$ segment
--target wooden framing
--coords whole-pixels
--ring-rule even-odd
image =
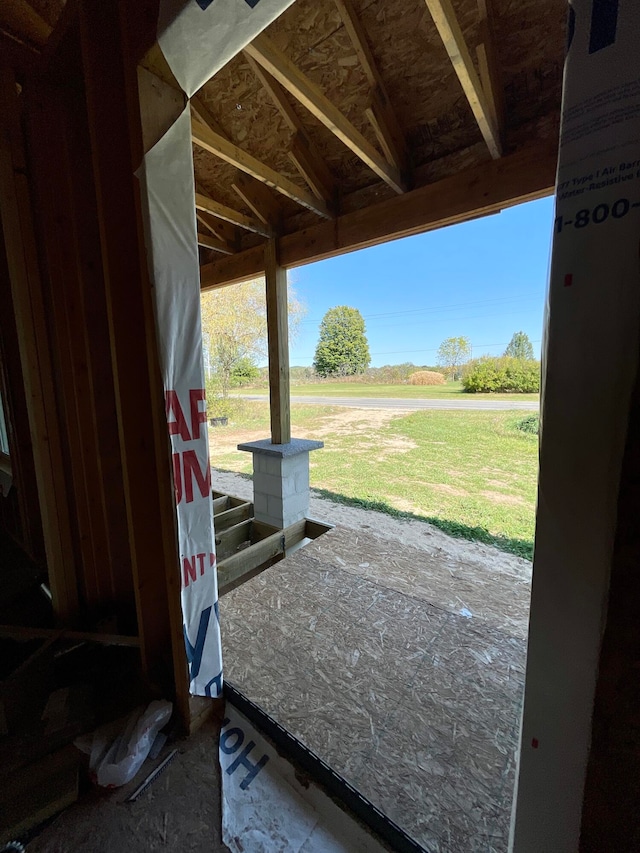
[[[201,123],[193,121],[192,126],[192,139],[195,144],[222,159],[306,208],[326,218],[330,218],[330,214],[326,206],[314,198],[287,178],[271,168]]]
[[[230,555],[218,563],[219,593],[221,597],[266,569],[276,560],[284,557],[287,551],[305,539],[315,539],[329,530],[333,526],[303,519],[282,530],[278,530],[262,523],[251,521],[250,540],[251,546]],[[246,536],[246,528],[243,528],[240,535]],[[229,534],[236,530],[231,527]],[[241,541],[247,541],[244,537]]]
[[[239,170],[232,185],[233,189],[242,200],[252,211],[255,216],[269,229],[276,232],[281,229],[282,212],[271,192],[266,185],[253,179]]]
[[[195,197],[197,210],[207,213],[224,221],[265,237],[271,236],[271,230],[259,222],[240,212],[232,209],[200,193],[196,193]]]
[[[276,240],[270,240],[265,244],[264,257],[268,338],[271,438],[273,444],[287,444],[291,439],[290,392],[288,330],[288,300],[286,272],[278,261]]]
[[[253,515],[253,505],[249,502],[245,502],[223,511],[215,516],[215,523],[216,535],[235,525],[248,519]]]
[[[279,262],[286,269],[394,239],[424,232],[477,217],[498,212],[504,208],[552,194],[554,188],[557,154],[554,146],[544,145],[525,150],[462,172],[434,184],[423,187],[360,211],[338,217],[334,223],[323,223],[279,238],[277,242]],[[201,284],[204,289],[245,280],[265,272],[264,247],[258,246],[201,267]]]
[[[333,206],[329,203],[335,196],[335,178],[325,163],[320,153],[311,141],[295,111],[288,101],[285,89],[244,50],[244,56],[255,75],[267,92],[293,134],[292,145],[297,138],[299,147],[304,147],[306,154],[305,160],[313,164],[313,169],[304,168],[305,164],[295,157],[293,151],[289,151],[289,157],[317,197],[326,201],[330,210]],[[314,186],[314,176],[322,176],[321,185],[325,187],[324,194],[319,194],[318,188]],[[330,192],[326,191],[328,187],[332,188]]]
[[[138,186],[134,173],[144,152],[140,105],[149,96],[137,74],[137,59],[130,54],[126,37],[128,20],[125,7],[93,4],[80,6],[80,42],[85,83],[110,335],[112,346],[120,443],[122,452],[127,514],[142,662],[150,679],[164,683],[166,661],[173,661],[173,683],[178,713],[186,727],[189,716],[189,686],[183,640],[174,494],[151,295]],[[175,116],[180,105],[167,101],[157,101],[154,95],[155,107]]]
[[[401,176],[397,169],[389,164],[341,112],[329,100],[314,83],[301,72],[275,45],[264,33],[246,47],[245,52],[267,71],[304,106],[364,162],[373,172],[398,193],[404,192],[406,188]]]
[[[504,89],[496,45],[496,39],[493,27],[491,7],[491,0],[478,0],[480,20],[479,22],[480,42],[476,49],[480,79],[494,125],[498,132],[501,143],[504,144],[506,116]]]
[[[362,67],[372,89],[370,105],[366,108],[366,114],[373,127],[375,134],[388,162],[402,173],[407,172],[407,155],[404,137],[391,103],[385,84],[379,72],[368,42],[366,34],[350,0],[334,0]]]
[[[10,625],[0,625],[0,637],[19,640],[42,639],[51,642],[62,640],[73,642],[90,642],[102,645],[111,645],[136,648],[140,646],[140,637],[132,636],[60,629],[34,628]],[[42,652],[41,648],[38,653]]]
[[[199,223],[203,225],[209,232],[232,250],[237,251],[239,241],[238,236],[240,232],[238,226],[233,225],[224,220],[215,217],[205,211],[196,209],[196,217]],[[205,193],[200,193],[207,197]]]
[[[336,207],[337,195],[337,186],[334,178],[322,159],[317,157],[303,134],[297,132],[292,138],[290,151],[288,153],[289,157],[308,184],[316,197],[324,202],[329,210]]]
[[[198,245],[224,254],[233,254],[234,250],[223,241],[211,235],[206,235],[198,232],[197,237]]]
[[[457,75],[490,153],[493,158],[499,158],[502,154],[499,132],[494,122],[490,106],[473,63],[454,10],[450,0],[425,0]]]
[[[127,573],[136,593],[133,621],[146,673],[157,685],[166,685],[167,660],[172,661],[178,706],[184,719],[189,712],[179,596],[174,499],[138,185],[133,176],[145,151],[170,125],[186,101],[157,52],[147,63],[160,77],[136,66],[156,38],[156,0],[142,0],[133,17],[129,0],[104,3],[69,2],[54,27],[25,19],[28,36],[22,45],[15,39],[1,60],[18,70],[19,84],[3,85],[0,154],[1,214],[16,310],[20,352],[54,599],[64,621],[100,608],[117,587],[117,598],[130,599],[123,580]],[[506,206],[545,195],[554,186],[557,106],[553,82],[557,45],[547,50],[539,28],[522,50],[502,38],[514,15],[508,4],[479,0],[479,40],[468,8],[457,21],[451,0],[427,0],[449,29],[444,39],[476,118],[438,86],[451,69],[422,6],[380,17],[362,0],[318,0],[329,7],[302,28],[303,4],[294,4],[245,50],[260,86],[241,57],[231,60],[192,102],[194,138],[212,156],[195,155],[197,179],[216,192],[216,201],[198,192],[201,260],[217,259],[201,267],[203,288],[220,286],[265,272],[270,328],[272,440],[289,441],[286,268],[499,211]],[[64,110],[54,97],[37,117],[28,101],[42,84],[41,96],[61,86],[75,91],[67,105],[83,114],[79,122],[59,125],[47,140],[45,120]],[[255,536],[273,536],[249,521],[247,505],[226,504],[218,513],[219,537],[230,549],[250,528]],[[523,108],[516,96],[520,74],[533,93]],[[508,142],[508,155],[491,163],[476,131],[477,121],[493,159]],[[401,74],[406,49],[406,67],[417,68],[407,88]],[[399,42],[420,31],[426,48]],[[4,22],[26,2],[21,0],[0,16]],[[504,113],[504,88],[509,96],[509,124]],[[45,5],[41,14],[54,21],[56,12]],[[410,165],[415,189],[406,193]],[[275,121],[269,97],[284,120]],[[469,58],[477,50],[479,74]]]
[[[75,560],[72,548],[70,521],[63,464],[62,439],[58,425],[51,359],[49,351],[41,281],[37,261],[38,256],[33,227],[27,167],[21,128],[15,78],[11,72],[0,68],[0,209],[24,381],[43,529],[43,534],[55,614],[61,624],[71,624],[78,615],[78,594]]]

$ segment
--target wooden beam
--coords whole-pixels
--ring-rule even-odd
[[[486,96],[492,119],[498,131],[501,142],[504,146],[506,118],[504,88],[501,69],[497,52],[496,42],[492,24],[491,0],[478,0],[479,13],[480,17],[479,28],[480,42],[476,48],[480,78],[483,90]]]
[[[198,245],[221,253],[227,255],[234,254],[234,250],[225,243],[214,236],[206,235],[198,232],[197,237]]]
[[[215,497],[215,493],[214,493],[213,504],[213,508],[214,516],[224,511],[230,507],[230,498],[226,495],[220,495],[219,497]]]
[[[193,96],[190,100],[190,104],[192,116],[199,122],[210,128],[213,131],[226,138],[228,138],[223,129],[211,113],[201,98],[197,96]]]
[[[372,91],[370,104],[366,111],[367,117],[371,123],[379,143],[388,162],[403,174],[407,169],[407,155],[404,137],[373,55],[363,26],[350,0],[334,0]]]
[[[20,641],[33,639],[60,640],[75,642],[91,642],[103,645],[109,645],[129,647],[140,647],[140,638],[135,636],[99,633],[87,631],[62,630],[45,628],[37,628],[9,625],[0,625],[0,638],[12,638]]]
[[[40,272],[38,266],[38,252],[34,231],[30,189],[15,78],[9,70],[0,69],[0,222],[3,230],[27,406],[49,578],[56,618],[63,624],[70,624],[78,615],[78,593],[67,496],[67,490],[53,374]]]
[[[288,156],[302,175],[316,196],[326,204],[328,208],[335,208],[337,199],[337,187],[334,177],[326,166],[323,160],[316,158],[308,144],[306,137],[297,133],[293,136]]]
[[[236,251],[239,247],[239,237],[240,231],[238,227],[205,212],[196,210],[196,214],[197,220],[211,233],[220,240],[228,245]],[[209,199],[208,193],[200,186],[196,182],[196,191]]]
[[[280,228],[282,217],[282,210],[267,186],[239,170],[232,184],[232,188],[258,219],[266,226],[276,233]]]
[[[197,210],[203,211],[232,224],[266,237],[271,236],[271,231],[259,222],[240,212],[232,209],[200,193],[196,193],[195,196]]]
[[[491,117],[491,109],[470,55],[454,10],[450,0],[425,0],[463,89],[491,155],[495,160],[503,154],[498,131]]]
[[[543,143],[494,161],[489,161],[437,182],[357,211],[339,217],[332,223],[324,223],[278,238],[279,263],[287,269],[388,241],[425,232],[500,211],[505,208],[552,194],[554,190],[557,159],[557,144]],[[249,279],[262,273],[264,266],[264,249],[260,246],[201,267],[201,286],[206,289]]]
[[[384,158],[328,99],[317,86],[302,73],[273,43],[266,35],[261,34],[244,50],[265,69],[301,103],[385,182],[399,193],[405,192],[405,185],[398,170],[387,162]]]
[[[219,562],[237,551],[238,547],[243,543],[251,540],[251,535],[253,520],[249,518],[221,532],[218,536],[216,532],[216,555]]]
[[[256,158],[199,122],[192,122],[192,139],[195,144],[267,185],[306,208],[326,218],[330,218],[331,214],[323,204],[293,182]]]
[[[289,360],[287,273],[278,262],[276,240],[269,240],[264,246],[268,346],[271,434],[272,444],[285,444],[291,441]]]
[[[244,56],[253,72],[267,92],[276,107],[282,116],[292,133],[300,132],[305,133],[304,128],[299,118],[287,98],[286,91],[277,80],[265,71],[260,64],[253,59],[249,52],[245,49],[243,52]]]
[[[244,50],[245,58],[258,79],[266,90],[292,132],[297,143],[291,145],[303,145],[305,149],[304,163],[289,152],[289,157],[317,197],[328,202],[335,201],[335,195],[336,181],[317,148],[309,138],[299,118],[289,103],[285,89]],[[323,174],[323,184],[332,187],[331,193],[319,194],[314,181],[309,179],[310,174]],[[315,166],[312,170],[304,167],[308,160]],[[330,209],[333,204],[329,203]]]
[[[364,112],[372,126],[381,147],[388,161],[404,174],[409,170],[409,162],[404,135],[401,130],[391,106],[390,101],[386,100],[381,97],[378,89],[373,89],[371,93],[369,103]]]
[[[253,516],[253,505],[248,501],[219,513],[215,517],[215,525],[216,533],[220,533],[228,528],[248,519]]]
[[[233,188],[254,214],[261,221],[273,231],[279,230],[282,217],[280,207],[264,183],[243,172],[238,170]],[[200,99],[194,96],[191,100],[192,115],[200,122],[226,140],[231,141],[228,136]]]
[[[219,595],[222,596],[270,565],[274,558],[284,556],[287,550],[305,538],[306,524],[306,519],[302,519],[282,530],[278,531],[218,563],[218,573]]]
[[[138,89],[137,67],[128,51],[131,20],[124,4],[81,4],[79,13],[82,69],[85,88],[115,382],[119,437],[122,450],[123,476],[143,669],[152,682],[169,686],[167,676],[172,677],[178,714],[186,725],[189,717],[187,660],[185,656],[180,597],[180,563],[177,542],[175,497],[154,315],[152,290],[145,247],[140,186],[133,174],[144,155],[139,105],[147,93]]]

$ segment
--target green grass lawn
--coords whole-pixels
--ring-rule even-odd
[[[311,486],[335,500],[426,520],[453,535],[482,541],[531,559],[532,554],[537,474],[537,437],[519,432],[513,427],[522,415],[512,412],[422,411],[409,414],[387,413],[381,418],[376,412],[294,404],[292,408],[293,432],[297,437],[322,438],[326,447],[311,454]],[[250,474],[251,456],[233,449],[245,434],[259,430],[268,435],[268,407],[262,403],[245,403],[247,414],[235,425],[211,431],[213,466]]]
[[[461,382],[452,382],[439,386],[425,386],[368,384],[353,382],[333,382],[329,383],[316,383],[304,385],[291,385],[291,396],[391,398],[416,399],[489,399],[539,401],[539,394],[468,394],[463,391]],[[268,388],[245,388],[235,394],[268,394]]]

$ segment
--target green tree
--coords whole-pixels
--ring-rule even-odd
[[[504,356],[524,360],[534,360],[534,355],[533,346],[527,334],[521,331],[514,333],[504,353]]]
[[[365,331],[365,323],[358,309],[346,306],[337,306],[327,311],[321,322],[319,340],[315,352],[314,367],[319,376],[343,376],[361,374],[367,369],[370,363],[370,353]]]
[[[437,353],[437,363],[446,370],[450,378],[454,380],[460,378],[462,366],[470,359],[472,351],[471,343],[468,337],[459,336],[449,338],[442,342]]]
[[[209,404],[214,396],[226,400],[230,388],[235,380],[252,373],[251,367],[267,356],[267,328],[265,282],[262,278],[202,293],[201,302],[205,371]],[[289,285],[288,298],[290,339],[294,337],[305,310]]]

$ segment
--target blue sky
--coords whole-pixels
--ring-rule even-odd
[[[295,269],[288,274],[307,312],[291,345],[291,365],[311,366],[321,320],[326,310],[342,303],[359,309],[365,320],[373,367],[410,361],[416,364],[435,364],[436,350],[445,338],[462,335],[470,337],[474,356],[501,354],[515,331],[527,332],[539,358],[544,300],[546,290],[553,215],[552,197],[506,210],[500,214],[386,244]]]

